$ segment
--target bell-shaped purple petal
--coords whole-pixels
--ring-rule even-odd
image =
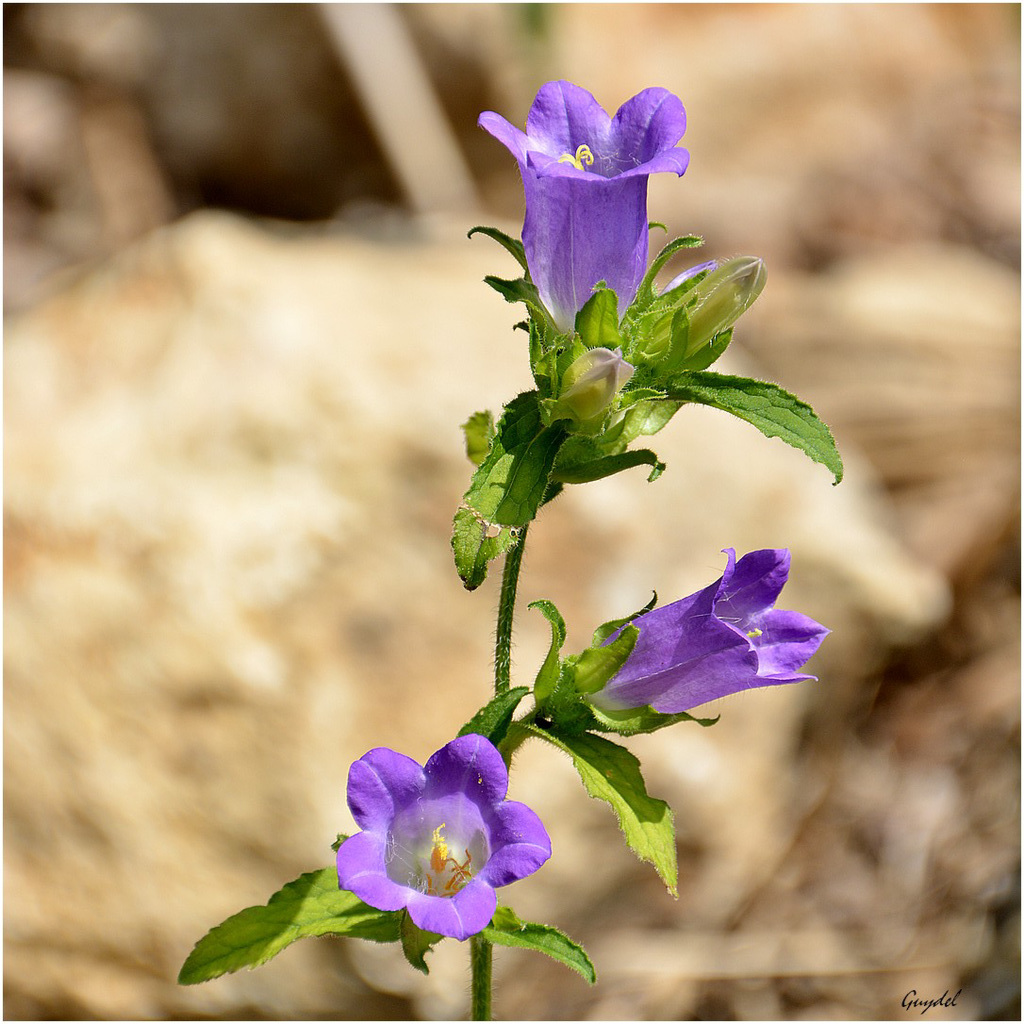
[[[636,617],[632,622],[639,630],[638,642],[620,671],[588,700],[604,710],[619,710],[649,705],[659,712],[675,714],[740,690],[815,678],[798,671],[814,653],[830,630],[800,613],[773,609],[788,576],[791,558],[787,549],[768,549],[752,552],[736,562],[734,549],[727,549],[728,562],[722,577],[705,589],[679,601]]]
[[[405,756],[381,747],[371,751],[353,765],[349,773],[349,805],[363,830],[340,844],[337,860],[340,887],[353,892],[368,904],[382,910],[408,909],[413,921],[422,928],[462,940],[488,925],[496,905],[495,889],[530,875],[550,857],[550,839],[536,814],[521,803],[505,800],[509,774],[500,753],[485,737],[470,735],[455,739],[431,756],[424,768]]]
[[[507,768],[499,752],[487,739],[475,734],[470,734],[453,740],[430,757],[424,770],[427,781],[424,796],[430,796],[436,793],[470,793],[482,803],[492,804],[505,799],[508,786]]]
[[[550,839],[539,818],[534,811],[524,804],[516,801],[506,801],[494,809],[491,836],[496,848],[479,876],[497,888],[535,872],[551,855]]]
[[[388,845],[384,835],[376,832],[361,832],[347,839],[338,849],[337,862],[340,887],[352,892],[369,905],[382,910],[398,910],[406,905],[407,895],[404,887],[392,880],[386,872]]]
[[[570,331],[577,313],[601,280],[616,293],[620,317],[635,296],[646,269],[648,251],[647,180],[650,174],[667,170],[682,175],[688,164],[688,152],[675,147],[686,128],[685,112],[679,99],[664,89],[650,88],[628,100],[611,119],[589,92],[566,81],[549,82],[539,90],[528,115],[525,135],[494,112],[482,113],[478,123],[508,148],[520,165],[526,204],[523,239],[530,275],[559,328]]]
[[[361,828],[369,829],[393,818],[397,808],[406,805],[422,791],[425,781],[424,769],[409,757],[386,748],[374,748],[350,767],[348,786],[348,804],[355,820]]]
[[[441,899],[416,892],[408,898],[407,908],[414,923],[422,929],[455,938],[461,941],[479,932],[489,924],[498,903],[494,887],[477,877],[449,899]]]

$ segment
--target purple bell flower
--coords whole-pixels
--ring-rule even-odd
[[[485,738],[472,734],[455,739],[433,754],[423,768],[409,757],[384,747],[372,749],[351,766],[348,781],[348,805],[362,831],[343,842],[337,853],[339,885],[373,907],[387,911],[407,909],[414,923],[422,929],[463,940],[487,927],[496,909],[496,889],[532,874],[551,856],[550,840],[538,816],[524,804],[505,799],[509,775],[499,751]]]
[[[773,608],[788,577],[791,556],[787,549],[764,549],[748,553],[737,562],[734,549],[729,548],[726,570],[719,580],[689,597],[638,616],[631,622],[640,629],[637,643],[622,668],[602,689],[587,698],[596,706],[608,712],[651,705],[658,712],[676,714],[741,690],[817,678],[799,671],[831,631],[800,613]]]
[[[482,112],[477,123],[505,145],[517,159],[523,180],[526,206],[523,239],[530,275],[560,330],[571,331],[577,311],[587,302],[595,285],[602,280],[616,293],[620,318],[634,298],[646,269],[648,252],[647,187],[649,174],[668,170],[682,176],[689,162],[689,152],[675,146],[686,130],[686,116],[681,100],[663,88],[648,88],[626,102],[611,118],[589,92],[564,80],[542,85],[528,113],[526,134],[494,112]]]

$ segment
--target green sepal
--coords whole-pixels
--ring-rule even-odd
[[[618,303],[617,295],[612,289],[598,285],[595,291],[576,315],[575,326],[587,349],[601,347],[613,350],[621,348],[622,338],[619,330]]]
[[[666,467],[653,452],[635,453],[616,461],[604,462],[611,456],[621,456],[625,454],[629,444],[641,435],[656,433],[665,426],[678,409],[681,403],[663,400],[663,392],[644,388],[622,393],[619,398],[620,412],[610,417],[610,425],[596,434],[571,433],[558,452],[551,476],[552,481],[564,483],[580,483],[598,479],[640,465],[647,465],[653,468],[647,479],[653,482]]]
[[[589,795],[608,803],[615,813],[627,844],[639,858],[652,864],[672,894],[677,896],[677,864],[673,816],[668,804],[648,795],[637,758],[627,749],[602,737],[589,733],[578,736],[568,736],[531,726],[530,733],[545,740],[569,755]]]
[[[506,279],[491,275],[484,276],[484,282],[495,290],[511,303],[524,302],[532,318],[539,323],[545,336],[555,336],[558,332],[553,319],[541,300],[536,286],[527,278]]]
[[[537,675],[534,686],[535,700],[539,703],[550,697],[558,681],[560,672],[560,652],[566,638],[566,627],[564,619],[552,602],[541,598],[530,603],[529,608],[535,608],[543,614],[551,626],[552,637],[548,653]]]
[[[531,391],[519,395],[506,406],[491,443],[489,453],[475,473],[454,520],[452,543],[457,570],[467,589],[475,589],[486,577],[487,563],[517,542],[517,532],[534,518],[546,495],[551,470],[565,436],[564,429],[557,425],[546,427],[541,422],[538,393]]]
[[[717,723],[720,717],[705,719],[692,716],[685,712],[674,714],[659,713],[649,706],[619,711],[608,711],[592,706],[591,711],[597,723],[597,731],[614,733],[625,737],[654,732],[680,722],[692,721],[703,727],[708,727]]]
[[[504,247],[519,263],[527,277],[529,276],[528,266],[523,243],[519,240],[495,228],[487,226],[475,226],[468,231],[467,237],[471,238],[476,234],[482,234],[494,240]]]
[[[684,299],[678,299],[679,304],[664,311],[659,310],[660,300],[656,301],[649,312],[643,314],[631,330],[630,353],[641,369],[640,379],[648,379],[657,384],[677,372],[703,370],[714,362],[724,353],[732,338],[733,328],[721,331],[691,351],[689,305]]]
[[[509,907],[498,907],[490,924],[480,933],[481,937],[494,944],[535,950],[555,959],[578,973],[590,984],[596,983],[596,970],[583,947],[552,926],[521,921]]]
[[[331,845],[331,849],[336,853],[340,847],[350,836],[342,833],[336,833],[336,840]]]
[[[253,968],[266,962],[294,941],[309,936],[337,935],[383,942],[397,941],[399,937],[398,913],[374,910],[350,892],[339,889],[336,867],[327,868],[304,874],[275,893],[265,905],[246,908],[214,928],[197,943],[181,968],[178,978],[180,984],[197,984],[243,968]]]
[[[523,302],[532,310],[533,306],[541,307],[541,301],[536,286],[525,278],[507,279],[493,275],[484,276],[484,282],[498,292],[510,303]]]
[[[399,937],[404,955],[411,966],[425,975],[429,974],[429,969],[425,961],[425,954],[431,951],[435,945],[443,939],[443,935],[419,928],[413,921],[407,910],[403,910],[397,912],[399,919]]]
[[[657,601],[657,593],[653,590],[651,599],[641,608],[630,615],[605,622],[595,629],[592,639],[592,647],[600,646],[613,634],[619,629],[654,608]]]
[[[465,438],[467,458],[475,465],[480,467],[488,453],[495,434],[494,417],[488,409],[473,414],[461,425]]]
[[[576,689],[573,676],[574,666],[577,656],[573,656],[562,660],[558,679],[553,690],[543,701],[539,701],[535,720],[538,726],[543,729],[551,728],[561,736],[576,736],[598,727],[590,705]],[[516,729],[519,723],[513,723],[512,730]]]
[[[552,473],[552,479],[565,483],[577,484],[595,481],[637,466],[643,465],[652,467],[648,477],[648,482],[653,482],[666,470],[666,464],[660,461],[655,453],[648,449],[639,449],[612,455],[605,456],[589,461],[555,469]]]
[[[577,692],[585,695],[597,692],[622,668],[634,648],[639,637],[639,629],[632,625],[625,625],[620,634],[614,641],[600,646],[590,647],[574,658],[569,660],[572,682]]]
[[[730,327],[712,337],[706,346],[701,346],[698,351],[688,356],[683,362],[681,368],[688,371],[698,371],[703,370],[714,363],[726,350],[733,336],[733,328]]]
[[[768,437],[777,437],[803,452],[814,461],[823,465],[833,473],[835,485],[843,478],[843,464],[830,430],[817,416],[809,405],[775,384],[742,377],[702,371],[681,373],[665,385],[668,398],[674,401],[706,405],[732,414],[752,424]]]
[[[634,301],[626,312],[625,317],[631,319],[638,313],[646,309],[655,298],[654,282],[657,275],[672,256],[682,249],[700,247],[703,243],[703,238],[691,235],[676,238],[666,244],[652,261],[639,287]]]
[[[516,709],[524,696],[530,692],[529,687],[519,686],[498,694],[478,711],[460,730],[457,735],[461,736],[475,734],[483,736],[496,746],[504,739]]]
[[[596,438],[597,444],[604,449],[606,454],[616,454],[625,450],[630,443],[640,436],[654,434],[661,430],[680,407],[680,403],[658,399],[640,400],[634,404],[629,401],[633,393],[627,393],[624,403],[624,415],[610,426]],[[561,457],[566,462],[576,454],[571,449]],[[644,388],[643,395],[649,395],[651,390]]]

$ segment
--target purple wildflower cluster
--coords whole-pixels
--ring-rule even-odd
[[[482,735],[465,735],[446,744],[423,765],[388,748],[373,748],[350,767],[348,804],[361,831],[341,844],[337,857],[339,885],[384,912],[406,910],[418,928],[463,940],[487,927],[498,904],[495,890],[532,874],[551,857],[550,839],[538,816],[524,804],[506,799],[509,775],[500,751]],[[525,133],[494,112],[483,112],[478,123],[508,148],[519,163],[527,206],[522,236],[530,276],[560,331],[572,331],[577,313],[602,281],[615,292],[620,317],[636,296],[646,271],[648,251],[647,180],[653,172],[685,173],[690,155],[677,145],[687,125],[680,99],[663,89],[648,88],[624,104],[611,118],[590,93],[564,80],[543,85],[529,110]],[[726,569],[717,581],[688,597],[634,618],[638,641],[619,671],[587,699],[599,713],[649,707],[672,715],[741,690],[815,678],[799,671],[830,631],[805,615],[774,608],[791,566],[787,549],[753,551],[738,560],[729,548]],[[663,296],[701,274],[690,297],[688,347],[695,348],[732,324],[765,285],[762,261],[742,257],[721,264],[711,260],[683,272],[662,291]],[[634,372],[620,351],[599,347],[587,350],[565,372],[558,411],[583,425],[600,418]]]

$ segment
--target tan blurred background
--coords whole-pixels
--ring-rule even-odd
[[[343,791],[348,764],[372,745],[389,745],[422,759],[450,738],[487,694],[495,585],[464,593],[450,561],[449,522],[469,477],[457,424],[530,384],[518,312],[480,283],[484,273],[512,273],[507,254],[465,231],[479,221],[518,231],[523,203],[513,160],[474,124],[479,110],[496,109],[520,124],[540,83],[563,76],[589,88],[610,110],[648,84],[673,89],[688,108],[688,174],[652,180],[650,217],[707,238],[701,258],[753,252],[768,260],[769,286],[742,326],[722,368],[773,378],[810,401],[834,429],[849,470],[840,488],[794,451],[708,409],[684,410],[653,444],[670,468],[654,486],[639,472],[566,493],[531,530],[518,622],[517,681],[529,683],[545,651],[547,627],[524,603],[547,596],[565,611],[576,650],[600,621],[704,586],[722,570],[721,547],[790,546],[794,573],[782,600],[835,630],[813,663],[821,682],[721,700],[716,728],[678,727],[634,742],[652,790],[676,809],[681,877],[677,902],[623,846],[608,808],[585,799],[570,765],[540,747],[520,753],[511,794],[536,806],[554,838],[551,864],[505,893],[523,916],[557,925],[588,946],[600,975],[595,989],[537,954],[497,951],[497,1013],[520,1019],[903,1019],[903,997],[961,996],[929,1019],[1019,1019],[1019,479],[1020,36],[1019,5],[4,5],[5,557],[5,1017],[22,1019],[451,1018],[465,1014],[466,947],[444,943],[422,979],[390,948],[327,939],[297,943],[264,968],[185,990],[173,981],[192,944],[212,925],[332,858],[330,841],[351,825]]]

